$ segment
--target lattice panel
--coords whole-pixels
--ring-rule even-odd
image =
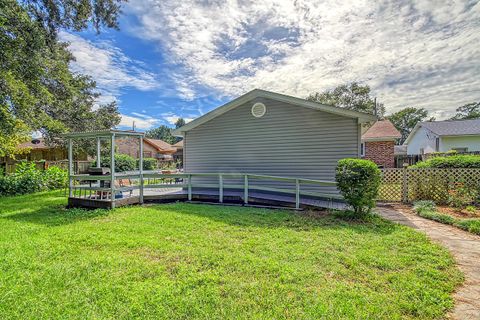
[[[480,190],[480,169],[466,168],[445,169],[429,168],[424,168],[420,169],[382,169],[382,181],[378,198],[379,201],[405,201],[410,202],[418,200],[432,200],[440,204],[445,203],[448,199],[449,192],[453,191],[462,186],[469,188]]]
[[[379,195],[377,200],[382,201],[396,201],[394,202],[402,201],[402,193],[403,177],[403,173],[404,169],[382,169],[382,180],[381,185],[379,191]]]

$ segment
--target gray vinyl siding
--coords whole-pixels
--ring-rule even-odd
[[[184,141],[185,171],[189,173],[249,173],[325,180],[334,181],[334,172],[337,161],[342,158],[358,156],[359,144],[359,133],[357,119],[345,117],[303,107],[266,99],[256,99],[225,113],[187,132]],[[268,110],[262,118],[256,118],[251,115],[251,106],[256,102],[263,102]]]

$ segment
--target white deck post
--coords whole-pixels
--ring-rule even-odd
[[[244,203],[247,204],[248,204],[248,192],[249,194],[248,190],[249,186],[248,185],[249,181],[248,183],[248,176],[246,173],[244,176]]]
[[[143,194],[144,190],[143,185],[144,187],[143,174],[143,147],[144,149],[143,142],[143,136],[140,136],[139,141],[140,145],[139,164],[140,183],[139,196],[139,200],[140,204],[143,204]]]
[[[101,142],[100,137],[97,137],[96,140],[96,167],[99,168],[101,167]]]
[[[112,133],[111,138],[111,157],[110,161],[111,179],[111,187],[110,185],[111,193],[111,197],[112,207],[115,205],[113,205],[115,198],[115,150],[115,135],[116,134]]]
[[[297,210],[300,209],[300,183],[299,179],[295,179],[296,188],[295,195],[296,193],[296,198],[295,207]]]
[[[222,174],[219,174],[219,202],[222,203],[223,203],[223,178]]]
[[[72,175],[73,153],[73,149],[72,140],[70,137],[68,140],[68,167],[69,187],[69,197],[72,197],[73,193],[73,189],[72,191],[73,185]]]
[[[192,187],[191,178],[191,174],[189,174],[188,177],[188,200],[191,201],[192,199]]]

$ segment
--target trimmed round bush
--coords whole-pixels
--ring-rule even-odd
[[[370,212],[375,205],[375,200],[378,194],[381,178],[381,173],[377,166],[373,161],[353,158],[347,158],[339,161],[336,170],[336,176],[337,186],[348,205],[350,205],[357,216],[362,216]]]

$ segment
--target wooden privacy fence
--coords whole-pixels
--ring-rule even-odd
[[[39,170],[44,170],[49,167],[56,166],[64,170],[68,170],[68,160],[59,160],[57,161],[33,161]],[[84,173],[88,172],[88,168],[92,166],[92,161],[73,161],[73,171],[78,174]],[[14,173],[18,162],[11,163],[5,163],[5,173],[9,174]]]
[[[380,188],[379,195],[377,200],[382,201],[405,202],[407,203],[419,200],[432,200],[439,204],[446,203],[450,192],[454,191],[460,187],[471,188],[480,191],[480,169],[472,168],[450,168],[446,169],[440,168],[404,168],[402,169],[382,169],[382,182]]]

